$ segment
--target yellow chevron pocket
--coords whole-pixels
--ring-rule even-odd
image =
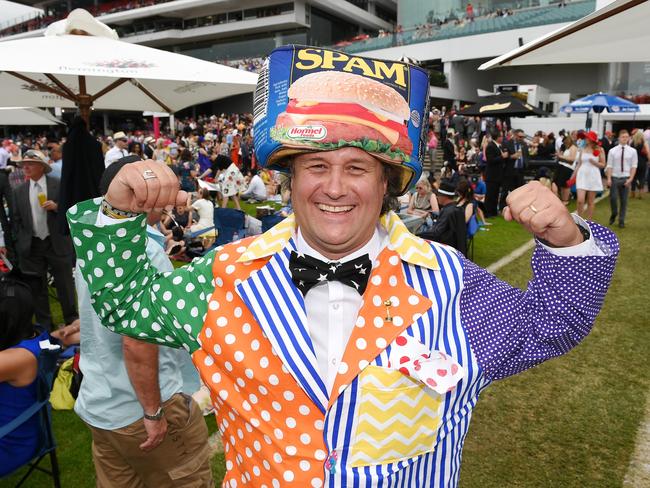
[[[398,371],[372,365],[363,370],[359,378],[359,404],[358,419],[350,450],[350,462],[352,467],[358,467],[395,462],[411,458],[434,450],[437,433],[441,423],[441,409],[443,397],[421,383]]]

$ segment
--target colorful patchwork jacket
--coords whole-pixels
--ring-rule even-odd
[[[561,257],[537,245],[532,259],[533,277],[525,292],[510,286],[446,247],[422,240],[409,233],[394,213],[380,219],[391,242],[376,259],[363,302],[330,395],[320,375],[308,330],[303,297],[292,282],[288,266],[290,252],[294,249],[295,221],[291,216],[261,236],[232,243],[171,273],[157,273],[145,255],[145,217],[104,227],[95,226],[100,200],[83,202],[68,211],[80,269],[92,289],[93,305],[106,325],[116,332],[160,344],[187,349],[211,394],[224,444],[227,471],[223,486],[310,487],[333,486],[409,486],[452,487],[458,484],[462,447],[479,393],[494,380],[512,375],[572,349],[588,334],[606,295],[618,252],[618,243],[612,231],[591,223],[591,233],[605,256]],[[452,368],[436,367],[436,377],[457,376],[450,388],[436,391],[414,374],[420,363],[404,369],[396,349],[410,345],[422,362],[453,358]]]

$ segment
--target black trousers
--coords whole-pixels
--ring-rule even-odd
[[[62,309],[64,321],[67,325],[78,318],[72,269],[73,255],[59,256],[55,254],[49,237],[43,240],[33,237],[30,254],[23,259],[29,261],[29,271],[26,275],[34,296],[35,315],[37,323],[51,330],[53,325],[49,302],[49,297],[47,285],[47,274],[48,268],[53,277],[58,299]]]
[[[485,214],[486,217],[492,217],[498,215],[498,211],[497,206],[498,204],[501,186],[501,180],[486,180],[486,185]]]

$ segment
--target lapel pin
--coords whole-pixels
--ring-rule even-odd
[[[387,322],[391,322],[394,320],[393,319],[390,313],[390,308],[392,305],[392,303],[390,299],[389,299],[385,301],[384,300],[384,305],[386,308],[386,314],[385,321]]]

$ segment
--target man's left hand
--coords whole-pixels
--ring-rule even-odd
[[[506,200],[508,206],[504,209],[504,218],[508,221],[516,221],[537,237],[556,247],[568,247],[577,245],[583,242],[584,238],[568,210],[557,196],[549,189],[537,181],[533,181],[511,192]]]
[[[143,419],[145,429],[148,436],[145,442],[144,442],[139,446],[141,450],[148,452],[152,450],[162,443],[167,432],[167,422],[164,416],[159,420],[153,420]]]
[[[51,200],[47,200],[42,204],[42,208],[43,208],[48,211],[57,211],[58,207],[57,203]]]

